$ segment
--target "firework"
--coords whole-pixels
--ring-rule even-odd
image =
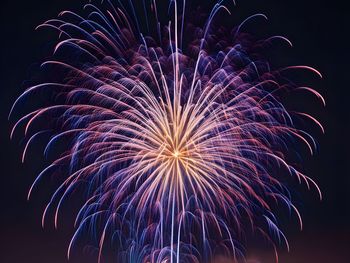
[[[314,95],[324,103],[322,96],[311,88],[297,86],[282,74],[289,69],[304,69],[320,75],[317,70],[306,66],[293,66],[273,71],[259,52],[276,40],[291,45],[289,40],[279,35],[259,40],[243,32],[247,21],[267,19],[263,14],[252,15],[231,31],[215,23],[217,16],[231,13],[221,0],[213,8],[206,21],[192,21],[186,12],[186,2],[172,0],[168,9],[170,20],[165,23],[161,21],[156,1],[143,1],[143,5],[135,7],[132,1],[119,1],[118,5],[107,1],[97,5],[90,3],[85,6],[86,17],[69,11],[62,12],[58,18],[46,21],[38,28],[52,28],[58,32],[59,38],[52,59],[43,63],[49,80],[26,90],[15,102],[11,114],[26,102],[45,94],[51,94],[44,103],[18,119],[14,126],[11,136],[18,130],[24,129],[26,142],[22,159],[25,160],[31,146],[40,138],[48,138],[44,154],[53,162],[39,174],[30,190],[27,198],[45,177],[50,177],[58,186],[44,210],[42,224],[52,214],[57,228],[62,207],[71,200],[74,193],[83,190],[81,197],[84,201],[76,217],[76,231],[68,248],[68,257],[80,236],[88,234],[91,241],[88,245],[97,249],[99,262],[104,260],[104,251],[113,249],[117,262],[210,262],[217,254],[239,259],[244,255],[244,234],[249,231],[269,241],[275,249],[279,242],[288,244],[273,212],[276,205],[286,207],[297,216],[302,227],[300,214],[292,202],[288,189],[283,182],[286,174],[319,190],[314,181],[302,173],[290,159],[296,145],[304,144],[312,154],[316,146],[312,136],[294,124],[296,119],[310,120],[323,129],[320,123],[307,113],[288,112],[280,99],[293,90],[300,90]]]

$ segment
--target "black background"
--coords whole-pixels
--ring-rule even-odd
[[[314,193],[303,193],[305,198],[300,207],[304,220],[304,230],[300,233],[294,224],[284,226],[291,245],[291,252],[287,253],[284,248],[280,251],[282,263],[292,262],[301,263],[317,262],[322,263],[349,263],[350,253],[350,211],[350,193],[350,158],[349,149],[350,122],[349,99],[350,94],[349,75],[349,26],[345,1],[301,0],[282,1],[278,0],[241,0],[233,10],[234,21],[240,21],[249,15],[256,13],[264,13],[269,17],[268,26],[273,33],[287,36],[294,43],[294,48],[281,58],[285,64],[303,64],[313,66],[323,73],[323,80],[313,80],[313,86],[326,98],[327,106],[323,108],[316,104],[309,106],[314,115],[318,117],[325,126],[326,135],[315,135],[320,145],[320,153],[307,160],[305,169],[310,177],[317,181],[324,194],[324,200],[320,202]],[[70,226],[63,226],[63,230],[57,232],[50,226],[43,230],[40,225],[43,201],[40,195],[36,195],[30,202],[26,202],[26,195],[39,167],[31,167],[31,163],[21,164],[20,160],[21,148],[18,141],[9,141],[9,134],[11,126],[6,117],[13,102],[26,86],[24,81],[31,78],[32,71],[47,55],[47,43],[54,35],[33,31],[36,26],[47,19],[54,18],[62,10],[78,10],[84,1],[55,0],[45,1],[41,0],[19,1],[6,0],[1,3],[1,87],[0,104],[1,142],[0,146],[1,162],[0,199],[1,205],[0,262],[9,263],[27,262],[32,263],[64,263],[71,230]],[[248,257],[259,259],[259,262],[272,262],[269,253],[257,248],[248,250]],[[89,260],[80,258],[78,254],[73,257],[72,262],[89,262]]]

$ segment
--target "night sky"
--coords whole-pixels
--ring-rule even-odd
[[[280,262],[285,263],[345,263],[350,262],[350,139],[350,119],[349,100],[350,96],[349,73],[349,28],[348,9],[344,1],[302,0],[283,1],[279,0],[241,0],[233,10],[233,23],[241,21],[246,17],[255,13],[265,13],[269,19],[267,26],[273,34],[287,36],[294,44],[294,49],[284,49],[279,53],[281,57],[274,58],[277,64],[292,65],[303,64],[315,67],[324,75],[323,79],[312,78],[309,83],[325,97],[327,106],[323,108],[318,104],[305,99],[291,104],[304,103],[306,108],[322,122],[327,134],[314,133],[320,147],[319,153],[312,157],[305,156],[305,172],[319,184],[325,198],[320,203],[314,191],[305,191],[304,187],[297,188],[303,198],[298,204],[304,220],[304,230],[299,232],[296,222],[285,220],[284,229],[290,242],[291,250],[288,254],[284,248],[280,248]],[[27,82],[37,73],[38,64],[51,54],[50,43],[56,35],[48,31],[34,31],[35,26],[48,19],[55,18],[61,10],[78,10],[85,0],[35,0],[25,1],[3,0],[0,7],[1,13],[1,92],[0,101],[1,145],[0,149],[1,161],[1,171],[0,262],[7,263],[67,263],[66,252],[72,232],[71,221],[63,220],[60,231],[55,231],[50,223],[44,231],[41,227],[41,216],[46,198],[45,193],[36,193],[31,201],[27,202],[26,197],[29,187],[42,166],[42,157],[38,154],[31,157],[32,162],[20,163],[22,146],[19,138],[10,142],[9,135],[11,124],[7,119],[11,105],[27,86]],[[248,251],[248,258],[264,263],[272,262],[271,253],[255,243]],[[83,256],[76,250],[70,263],[96,262],[88,255]]]

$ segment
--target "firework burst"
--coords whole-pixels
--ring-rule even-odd
[[[217,253],[237,258],[242,258],[245,232],[249,230],[269,241],[274,248],[279,241],[289,245],[274,215],[274,203],[284,206],[295,213],[302,227],[301,218],[282,179],[282,174],[288,174],[319,190],[316,184],[289,162],[288,157],[299,141],[313,153],[316,145],[312,136],[294,125],[295,118],[309,119],[324,130],[318,121],[306,113],[289,113],[280,101],[291,90],[300,90],[313,94],[324,103],[322,96],[311,88],[295,85],[283,76],[283,72],[290,69],[305,69],[320,75],[315,69],[305,66],[295,66],[272,71],[267,61],[258,55],[260,50],[277,40],[291,45],[288,39],[278,36],[258,40],[242,32],[245,24],[254,19],[267,19],[263,14],[253,15],[229,32],[215,23],[216,15],[231,13],[221,0],[214,7],[205,23],[199,26],[186,15],[186,1],[170,1],[169,12],[172,18],[164,27],[160,20],[156,1],[143,1],[142,11],[146,20],[138,19],[140,10],[130,1],[119,1],[118,5],[105,0],[101,5],[86,4],[85,9],[88,15],[84,16],[68,11],[62,12],[58,18],[46,21],[38,28],[52,28],[60,34],[52,60],[42,64],[53,80],[28,88],[15,102],[11,114],[26,102],[43,94],[49,94],[51,99],[17,120],[11,136],[18,130],[24,129],[26,142],[23,154],[23,162],[32,145],[40,138],[49,136],[45,150],[45,156],[55,156],[51,164],[39,174],[29,192],[28,198],[43,178],[51,176],[58,186],[44,212],[42,222],[53,212],[56,228],[61,209],[77,189],[84,189],[84,201],[76,218],[76,230],[69,247],[68,256],[81,235],[89,233],[92,247],[97,248],[99,261],[103,261],[105,250],[113,249],[117,262],[210,262]]]

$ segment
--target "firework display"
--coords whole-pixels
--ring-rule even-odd
[[[49,28],[57,32],[59,38],[52,57],[41,65],[47,81],[29,88],[16,100],[10,114],[11,119],[16,119],[11,136],[22,133],[25,140],[22,161],[26,160],[31,148],[39,140],[47,139],[44,154],[50,162],[38,176],[29,191],[28,199],[36,188],[42,187],[41,182],[47,178],[57,187],[50,197],[42,217],[42,226],[50,217],[58,227],[62,210],[79,195],[81,199],[75,222],[76,230],[68,248],[68,258],[76,245],[82,242],[96,250],[99,262],[110,262],[106,251],[113,251],[113,262],[147,263],[211,262],[219,254],[238,260],[244,257],[245,237],[247,232],[268,242],[274,250],[283,245],[288,248],[288,242],[279,225],[276,207],[284,207],[303,227],[300,214],[292,201],[292,195],[286,182],[289,178],[321,193],[315,182],[304,174],[298,165],[299,149],[304,146],[312,155],[316,147],[316,141],[299,123],[313,123],[323,131],[321,124],[308,113],[289,111],[282,100],[293,91],[312,94],[324,104],[322,96],[311,88],[296,84],[286,77],[289,71],[305,71],[322,77],[318,71],[308,66],[290,66],[273,70],[262,51],[275,43],[291,46],[291,42],[283,36],[271,36],[261,39],[244,31],[246,23],[267,20],[264,14],[252,15],[235,27],[229,28],[221,25],[218,16],[230,15],[233,2],[215,2],[210,13],[203,19],[203,12],[191,5],[191,1],[168,1],[165,11],[156,0],[132,1],[108,1],[88,3],[80,14],[65,10],[55,19],[48,20],[37,28]],[[24,115],[20,108],[32,101],[38,102]],[[167,21],[161,14],[168,11]]]

